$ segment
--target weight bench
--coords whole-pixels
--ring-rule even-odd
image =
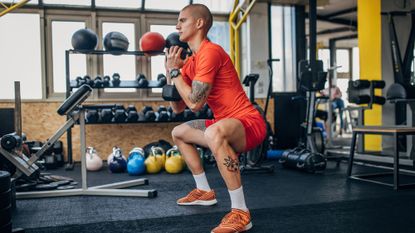
[[[415,128],[411,127],[385,126],[365,126],[363,127],[357,127],[353,129],[353,133],[351,145],[347,175],[348,179],[353,179],[363,181],[379,184],[389,186],[394,188],[394,190],[411,188],[415,188],[415,183],[401,184],[399,182],[399,174],[401,174],[399,170],[399,162],[398,139],[399,135],[415,135]],[[365,174],[358,174],[352,175],[352,169],[355,149],[357,137],[358,134],[362,135],[366,134],[389,135],[393,136],[394,143],[393,158],[393,172],[388,172]],[[370,178],[389,176],[393,174],[393,183],[389,183],[377,181]],[[409,174],[404,174],[407,175],[413,176],[415,175]]]
[[[148,180],[144,178],[98,186],[88,188],[87,183],[86,154],[85,125],[85,110],[81,105],[88,97],[92,91],[91,87],[87,85],[83,85],[69,97],[64,101],[57,111],[60,116],[68,115],[68,119],[64,125],[51,137],[47,141],[37,153],[28,158],[22,153],[17,150],[6,150],[0,146],[0,153],[16,166],[17,170],[14,177],[18,177],[22,175],[37,179],[40,174],[39,169],[35,163],[43,153],[47,150],[69,129],[79,122],[80,128],[80,142],[82,188],[78,189],[43,191],[20,192],[16,194],[17,199],[51,197],[64,196],[89,195],[114,196],[154,197],[157,197],[157,191],[153,189],[149,190],[125,189],[120,189],[129,187],[148,184]]]

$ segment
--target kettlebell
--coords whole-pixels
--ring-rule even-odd
[[[130,175],[140,175],[145,173],[146,169],[146,167],[144,163],[145,160],[144,155],[144,151],[140,148],[133,148],[133,149],[134,150],[130,151],[127,164],[127,171],[129,174]]]
[[[102,168],[103,164],[103,162],[101,158],[98,155],[96,151],[93,147],[88,147],[86,150],[86,167],[88,171],[98,171]]]
[[[160,165],[162,170],[164,169],[164,165],[166,161],[166,157],[164,149],[160,147],[154,146],[152,146],[151,149],[151,153],[155,156],[157,161]]]
[[[157,160],[156,156],[155,156],[152,154],[150,154],[147,158],[144,163],[145,163],[147,173],[148,173],[152,174],[157,173],[161,171],[161,165]]]
[[[172,147],[174,148],[170,149],[166,155],[165,169],[168,173],[172,174],[176,174],[181,172],[182,171],[184,167],[184,163],[179,151],[178,152],[177,147]]]
[[[122,152],[120,148],[119,147],[115,147],[114,146],[112,155],[113,153],[112,159],[109,160],[109,170],[113,173],[121,173],[125,171],[127,166],[127,162],[125,158],[122,154]]]

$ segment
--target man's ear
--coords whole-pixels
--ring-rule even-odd
[[[203,28],[205,26],[205,22],[202,18],[198,18],[196,22],[196,27],[199,29]]]

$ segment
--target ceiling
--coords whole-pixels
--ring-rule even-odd
[[[346,37],[357,34],[357,0],[317,0],[317,41],[319,45],[328,47],[329,39]],[[306,12],[308,12],[308,8],[309,0],[262,0],[262,2],[271,2],[276,4],[293,5],[306,5]],[[339,47],[348,48],[357,46],[357,38],[352,39],[339,40],[336,41],[336,46]],[[308,36],[308,18],[306,21],[306,33]]]

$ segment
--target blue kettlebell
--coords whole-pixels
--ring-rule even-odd
[[[130,175],[140,175],[145,173],[146,169],[144,162],[145,159],[143,151],[141,148],[134,148],[129,154],[127,166],[127,171],[129,174]]]
[[[125,171],[127,166],[127,161],[123,158],[121,149],[117,147],[114,147],[113,150],[113,157],[109,164],[109,170],[113,173],[121,173]]]

